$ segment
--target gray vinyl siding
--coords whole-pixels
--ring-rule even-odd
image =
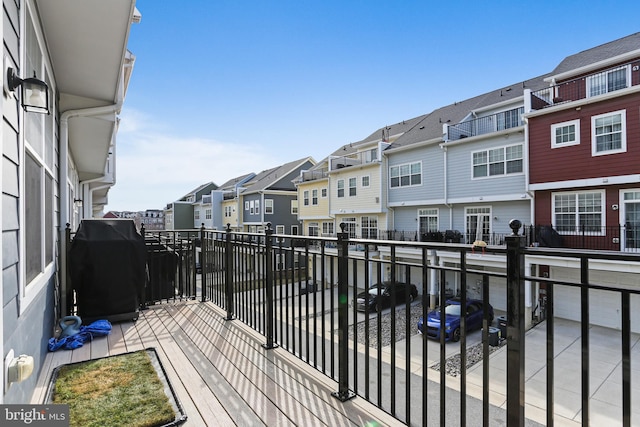
[[[448,187],[447,192],[448,199],[465,198],[484,196],[516,194],[525,192],[526,184],[526,178],[524,172],[516,174],[473,179],[472,156],[473,152],[512,145],[523,144],[523,155],[526,156],[523,135],[517,133],[506,138],[503,136],[498,139],[487,139],[467,144],[465,143],[449,147],[447,155],[448,159]]]
[[[432,200],[440,200],[443,198],[444,178],[444,159],[443,150],[437,145],[429,146],[403,152],[388,154],[387,170],[385,172],[386,180],[383,184],[383,188],[388,188],[388,202],[391,203]],[[404,187],[399,187],[391,188],[389,178],[389,169],[394,166],[417,162],[421,162],[422,177],[420,185]]]
[[[22,148],[20,143],[18,113],[20,107],[12,96],[3,98],[2,107],[3,126],[2,131],[2,280],[3,361],[9,351],[13,349],[16,356],[22,354],[33,355],[35,362],[34,373],[23,382],[13,383],[3,398],[3,404],[13,404],[29,402],[42,367],[42,363],[47,353],[47,343],[53,332],[53,324],[55,315],[54,288],[56,280],[55,274],[49,277],[43,288],[26,307],[20,307],[19,295],[21,286],[20,279],[20,271],[22,264],[20,257],[20,201],[19,194],[21,183],[19,168],[22,156]],[[5,49],[6,65],[18,69],[19,53],[19,11],[16,1],[5,1],[3,17],[3,38]],[[58,167],[56,155],[56,160],[53,166],[54,176],[54,197],[58,197],[57,187]],[[57,224],[59,202],[53,202],[54,228]],[[59,245],[58,236],[55,244]]]
[[[285,233],[289,234],[292,225],[299,224],[297,216],[291,214],[291,201],[296,200],[297,195],[288,196],[282,195],[273,195],[265,194],[264,199],[272,199],[274,202],[274,207],[273,214],[264,214],[264,222],[270,222],[275,233],[276,226],[281,225],[285,225]]]

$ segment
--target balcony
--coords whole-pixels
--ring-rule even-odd
[[[321,170],[317,170],[303,171],[301,174],[301,182],[313,181],[316,180],[326,178],[328,175],[328,171],[325,169]]]
[[[446,125],[445,141],[456,141],[465,138],[488,134],[525,125],[522,116],[524,113],[524,107],[514,109],[487,116],[481,117],[463,122],[453,125]]]
[[[539,110],[553,106],[598,96],[628,88],[634,85],[631,75],[631,63],[615,67],[604,71],[570,80],[539,90],[531,92],[531,106],[532,110]]]
[[[332,171],[348,167],[355,166],[377,162],[379,161],[378,154],[378,149],[372,149],[370,150],[363,151],[343,156],[331,156],[329,160],[329,170]]]
[[[194,264],[196,258],[188,255],[199,247],[202,272],[196,276],[193,265],[181,268],[197,279],[186,294],[172,283],[168,298],[148,303],[137,321],[116,324],[111,336],[72,351],[52,353],[48,356],[32,402],[42,402],[48,371],[59,364],[155,346],[189,418],[188,425],[364,425],[373,420],[382,425],[523,425],[530,423],[569,425],[630,425],[640,420],[640,409],[632,407],[631,392],[637,390],[640,334],[632,332],[631,313],[638,308],[639,287],[606,285],[589,281],[592,261],[608,260],[614,266],[623,262],[632,269],[640,264],[640,255],[527,247],[525,236],[514,233],[505,237],[506,247],[487,247],[487,255],[503,259],[504,268],[473,272],[467,245],[420,242],[375,241],[376,245],[389,248],[390,260],[357,256],[345,249],[352,245],[370,245],[370,241],[351,239],[344,232],[333,238],[275,235],[269,229],[264,233],[239,233],[202,230],[154,233],[152,240],[186,249],[182,263]],[[360,313],[349,303],[368,281],[380,281],[387,268],[413,281],[435,275],[440,281],[448,274],[481,276],[456,289],[463,302],[479,289],[485,308],[490,301],[514,301],[506,308],[506,339],[490,345],[489,334],[492,319],[483,314],[483,331],[462,332],[459,344],[427,339],[416,334],[415,315],[425,316],[428,310],[421,297],[374,313]],[[611,329],[589,324],[590,289],[620,298],[620,329]],[[577,302],[586,320],[574,321],[557,318],[553,291],[568,287],[585,290]],[[533,269],[525,269],[525,257],[544,264],[549,260],[577,262],[576,277],[532,276]],[[397,258],[395,254],[404,249],[449,251],[457,261],[449,265]],[[545,303],[530,308],[525,301],[525,282],[546,286]],[[313,241],[301,247],[287,246],[288,239]],[[533,329],[526,331],[524,314],[534,315]],[[429,292],[426,283],[418,288],[423,297]],[[329,243],[338,251],[324,251]],[[446,367],[460,361],[453,372]],[[319,251],[309,252],[308,247],[319,246]]]

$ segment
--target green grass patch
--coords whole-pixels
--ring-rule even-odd
[[[70,426],[87,427],[125,426],[136,427],[148,427],[159,426],[173,422],[176,414],[164,390],[164,386],[147,352],[145,350],[64,366],[59,369],[55,382],[52,399],[52,403],[70,405]]]

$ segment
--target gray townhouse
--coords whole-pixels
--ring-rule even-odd
[[[238,206],[238,193],[242,190],[244,185],[256,176],[255,173],[249,173],[231,179],[219,186],[216,190],[212,190],[210,195],[212,208],[212,218],[206,218],[203,222],[206,228],[220,230],[225,229],[228,223],[235,230],[237,230],[237,214],[240,210]]]
[[[298,216],[298,204],[297,191],[293,181],[299,176],[301,171],[309,169],[316,164],[312,157],[306,157],[260,172],[245,184],[239,194],[238,199],[241,216],[241,230],[251,232],[258,232],[263,231],[267,223],[271,223],[275,234],[298,234],[299,225]]]
[[[211,215],[211,198],[210,193],[219,187],[214,183],[210,182],[199,186],[174,202],[168,203],[164,210],[165,225],[165,229],[170,230],[174,230],[200,228],[207,214],[206,209]]]

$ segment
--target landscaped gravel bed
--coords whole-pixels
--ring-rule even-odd
[[[406,310],[404,307],[395,309],[396,318],[395,323],[395,340],[399,341],[407,338],[407,321],[409,321],[409,337],[418,334],[417,325],[418,320],[423,314],[423,308],[421,303],[416,303],[411,306],[411,312],[407,319]],[[381,325],[381,331],[380,340],[383,347],[391,344],[392,327],[391,322],[391,312],[380,315]],[[482,342],[473,346],[468,347],[466,355],[467,368],[471,367],[482,360],[483,356]],[[368,343],[370,347],[378,348],[378,313],[370,315],[369,323],[369,339]],[[455,377],[460,374],[460,355],[458,354],[446,359],[445,366],[445,370],[447,374]],[[366,321],[361,321],[356,326],[358,343],[366,345],[365,334]],[[353,340],[354,334],[354,327],[349,327],[349,338]],[[440,363],[439,362],[430,366],[430,368],[439,371],[440,369]],[[490,353],[498,350],[501,346],[489,346]]]

